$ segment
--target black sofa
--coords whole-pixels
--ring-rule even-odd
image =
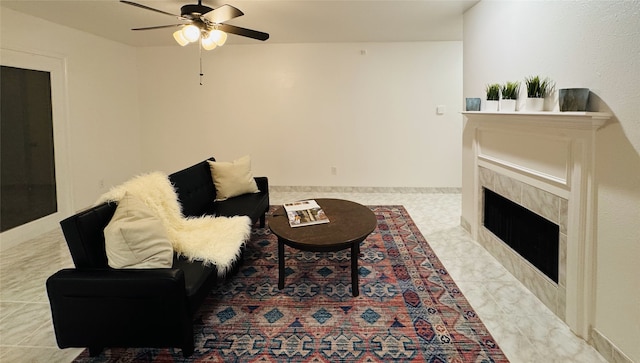
[[[47,280],[46,285],[57,343],[60,348],[77,347],[88,347],[91,356],[98,355],[106,347],[180,347],[185,358],[194,352],[193,318],[195,313],[211,289],[238,270],[242,262],[240,257],[224,276],[219,276],[216,267],[174,256],[172,268],[160,269],[113,269],[108,266],[103,231],[111,219],[117,207],[116,203],[103,203],[64,219],[60,223],[76,268],[60,270]],[[168,176],[176,189],[185,216],[215,215],[220,216],[248,215],[254,224],[259,221],[260,227],[264,227],[266,213],[269,207],[268,179],[264,177],[255,177],[260,192],[242,195],[222,201],[214,201],[216,193],[209,166],[206,160]]]

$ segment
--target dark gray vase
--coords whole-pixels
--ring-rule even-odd
[[[588,88],[570,88],[566,89],[559,89],[559,105],[560,111],[587,111],[587,108],[590,91]]]

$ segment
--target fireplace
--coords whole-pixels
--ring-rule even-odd
[[[554,282],[558,284],[559,236],[559,225],[552,222],[516,203],[484,187],[483,226],[511,248]]]
[[[595,132],[610,118],[610,114],[587,112],[540,112],[536,113],[518,112],[464,112],[466,122],[463,137],[463,199],[461,225],[491,254],[579,336],[588,339],[593,317],[591,310],[596,303],[593,292],[595,257],[595,202],[593,173]],[[511,229],[515,225],[524,230],[518,232]]]
[[[552,311],[561,318],[565,320],[567,284],[568,198],[540,188],[532,182],[520,180],[504,170],[497,170],[489,165],[478,166],[478,215],[477,220],[478,230],[477,241],[483,246],[515,277],[519,280]],[[549,244],[544,258],[554,261],[554,267],[548,267],[548,261],[537,263],[528,258],[528,252],[520,252],[518,247],[511,246],[524,243],[521,238],[530,238],[535,239],[548,238],[544,243],[532,242],[536,244]],[[540,236],[536,229],[547,229],[544,233],[547,237]],[[513,231],[514,224],[525,231]],[[529,220],[534,225],[524,226],[529,223],[523,220]]]

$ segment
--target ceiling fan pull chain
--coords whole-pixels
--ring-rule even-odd
[[[199,50],[199,56],[200,74],[199,72],[200,80],[200,84],[202,87],[203,83],[202,80],[204,75],[202,69],[202,46],[200,43]]]

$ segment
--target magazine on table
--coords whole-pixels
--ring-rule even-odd
[[[304,200],[284,204],[284,208],[286,212],[291,227],[297,227],[329,223],[329,220],[322,209],[315,200]]]

